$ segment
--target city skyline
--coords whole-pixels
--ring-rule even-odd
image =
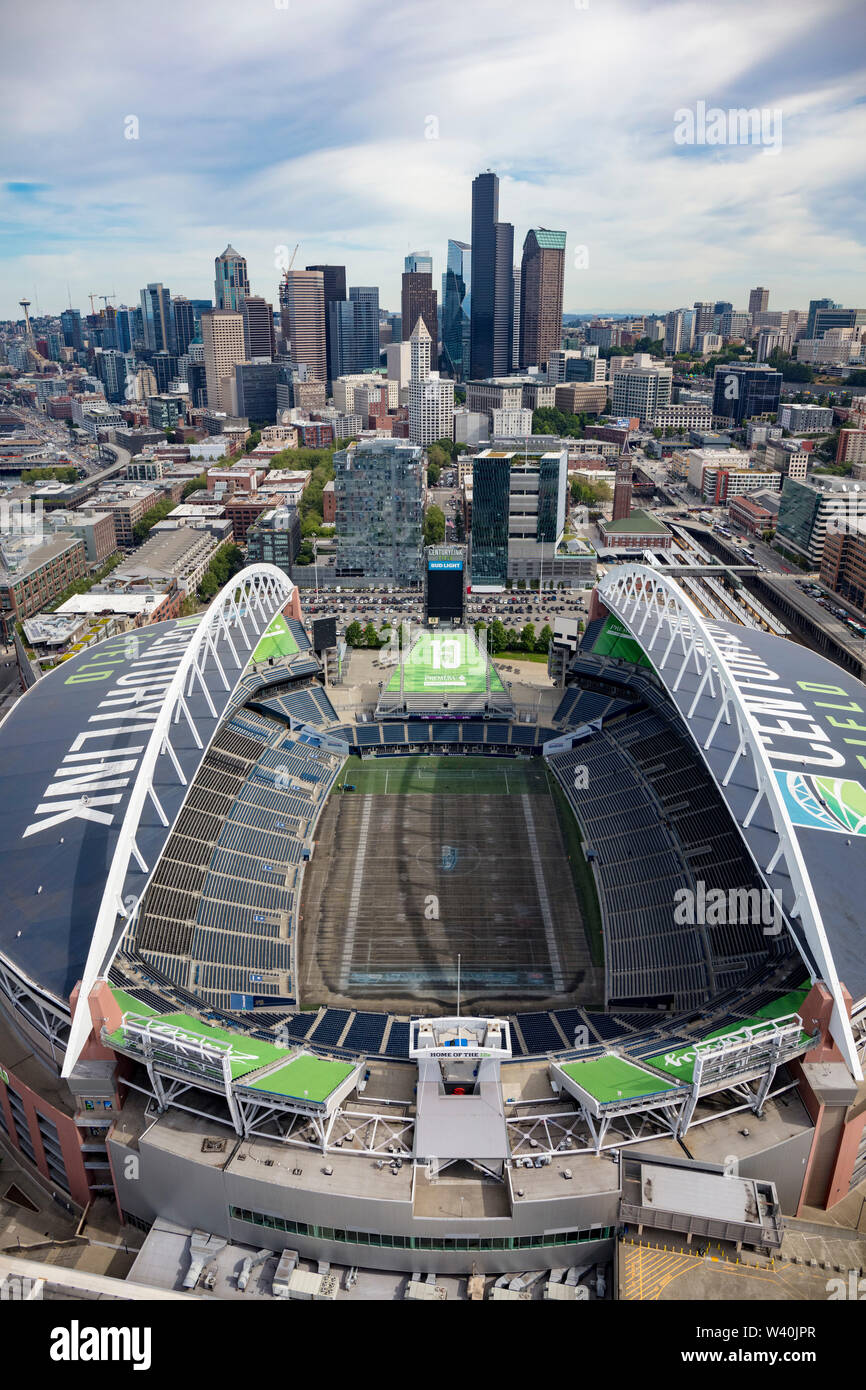
[[[819,294],[853,306],[866,302],[862,217],[854,206],[866,136],[862,83],[863,17],[847,0],[799,13],[778,2],[756,11],[737,0],[713,18],[712,42],[683,0],[649,5],[623,0],[580,8],[563,0],[541,0],[529,16],[480,0],[469,13],[449,0],[436,6],[437,25],[417,25],[418,6],[396,4],[385,37],[369,26],[372,5],[334,0],[325,13],[273,7],[252,15],[217,0],[203,25],[197,15],[154,4],[151,25],[130,40],[121,16],[98,0],[71,30],[58,2],[38,11],[10,16],[6,34],[11,61],[0,100],[8,141],[0,198],[5,246],[0,317],[18,319],[21,295],[33,300],[33,316],[67,307],[86,308],[90,290],[135,305],[142,285],[162,282],[194,298],[213,295],[213,262],[229,241],[246,258],[252,292],[276,303],[279,248],[301,246],[296,264],[345,263],[352,283],[379,286],[382,306],[397,311],[404,257],[429,246],[438,287],[450,238],[470,242],[470,181],[487,167],[499,174],[501,215],[514,224],[517,247],[531,227],[563,228],[567,234],[564,306],[566,313],[662,311],[701,297],[732,300],[739,310],[756,284],[770,288],[770,309],[802,307]],[[754,109],[778,119],[779,145],[677,144],[678,117],[702,106],[708,110]],[[297,66],[291,83],[262,81],[281,51],[317,59]],[[163,18],[171,23],[173,46],[165,49]],[[86,80],[99,53],[99,82]],[[70,72],[82,74],[70,102]]]

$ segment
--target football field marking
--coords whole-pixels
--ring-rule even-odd
[[[524,792],[521,797],[531,858],[548,951],[553,977],[553,991],[560,994],[566,987],[556,939],[555,929],[540,854],[530,796]]]
[[[340,990],[344,993],[347,989],[356,933],[368,834],[372,808],[372,796],[366,794],[359,835],[351,892],[346,921],[346,932],[340,972]]]

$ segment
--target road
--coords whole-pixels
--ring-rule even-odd
[[[14,647],[0,645],[0,721],[22,693]]]

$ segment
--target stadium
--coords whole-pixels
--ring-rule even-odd
[[[563,683],[529,686],[468,628],[407,630],[377,660],[353,656],[337,684],[303,621],[298,588],[276,567],[254,564],[236,576],[202,616],[149,626],[82,651],[37,682],[0,723],[0,853],[6,904],[0,922],[0,1135],[32,1173],[76,1211],[107,1195],[124,1221],[145,1231],[205,1232],[248,1251],[285,1251],[343,1266],[425,1273],[505,1273],[606,1263],[625,1225],[695,1234],[770,1253],[780,1246],[783,1216],[836,1205],[866,1177],[862,1065],[866,1051],[866,965],[860,907],[866,896],[865,687],[851,675],[782,636],[713,619],[659,569],[620,565],[599,581],[582,641],[565,650]]]

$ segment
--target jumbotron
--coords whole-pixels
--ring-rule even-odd
[[[528,685],[451,612],[374,653],[347,654],[304,624],[298,588],[277,568],[256,564],[238,574],[201,617],[157,624],[85,649],[36,682],[0,723],[0,881],[0,1124],[27,1171],[76,1210],[108,1195],[122,1220],[146,1231],[162,1221],[248,1249],[381,1270],[502,1273],[606,1263],[624,1226],[685,1232],[771,1253],[780,1246],[783,1216],[838,1203],[866,1174],[864,1115],[856,1106],[866,1040],[864,685],[823,658],[768,632],[708,620],[673,581],[643,565],[617,566],[594,590],[586,633],[557,629],[549,661],[554,680]]]

